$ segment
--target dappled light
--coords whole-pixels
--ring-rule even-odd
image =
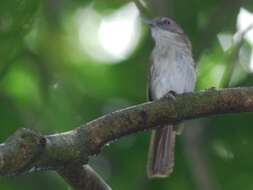
[[[241,8],[239,14],[238,13],[237,23],[238,31],[242,31],[247,29],[248,27],[252,26],[252,27],[247,33],[245,36],[245,39],[250,43],[252,51],[251,52],[249,63],[250,67],[249,67],[252,72],[253,70],[253,13],[249,11],[244,8]]]
[[[230,34],[220,33],[222,34],[218,34],[217,36],[220,44],[223,50],[226,51],[230,48],[232,47],[233,43],[233,36]]]
[[[141,36],[141,32],[140,21],[138,17],[139,15],[137,8],[133,3],[130,3],[109,14],[101,14],[92,8],[92,5],[78,11],[77,16],[77,20],[79,33],[79,37],[81,45],[86,52],[94,59],[101,63],[117,63],[127,58],[131,52],[135,49],[139,41]]]
[[[29,128],[42,135],[55,134],[71,131],[101,116],[108,114],[104,122],[110,130],[108,136],[116,132],[111,126],[120,126],[117,121],[113,122],[109,113],[147,102],[144,107],[157,105],[168,111],[166,105],[174,105],[170,100],[153,104],[147,99],[147,85],[150,75],[150,56],[155,44],[151,36],[149,28],[141,19],[162,16],[169,16],[182,28],[192,44],[194,62],[196,62],[197,78],[195,91],[207,90],[206,95],[213,94],[207,101],[201,93],[196,96],[188,95],[191,99],[173,107],[174,119],[181,113],[183,118],[189,110],[202,116],[191,104],[202,106],[217,111],[227,108],[229,113],[237,109],[231,102],[241,102],[240,106],[252,110],[248,106],[252,104],[251,97],[244,96],[249,92],[246,88],[242,93],[232,90],[233,95],[222,96],[227,90],[214,92],[213,86],[218,89],[249,86],[253,86],[253,1],[222,0],[218,1],[208,0],[203,1],[195,0],[184,1],[180,0],[137,0],[133,1],[123,0],[77,0],[73,1],[57,0],[38,1],[34,0],[13,1],[9,0],[1,0],[0,5],[0,138],[2,143],[18,129]],[[171,177],[160,180],[148,180],[146,176],[146,165],[150,131],[132,134],[121,139],[115,138],[113,143],[108,142],[103,149],[93,156],[89,155],[92,168],[114,189],[127,190],[168,190],[225,190],[252,189],[253,127],[252,129],[253,118],[252,113],[239,113],[235,115],[222,115],[183,123],[186,127],[177,138],[175,149],[175,166]],[[0,190],[45,190],[70,190],[70,186],[55,172],[38,173],[19,177],[0,177]],[[140,114],[128,118],[130,122],[125,125],[121,133],[131,133],[132,125],[147,129],[151,126],[147,121],[152,120],[152,124],[166,115],[151,109],[147,113],[141,112],[143,107],[137,107],[136,112]],[[93,132],[95,143],[101,137]],[[36,157],[43,158],[43,152],[36,152]],[[0,171],[2,166],[2,156],[0,151]],[[166,52],[155,61],[162,59]],[[65,154],[56,158],[64,159]],[[174,28],[173,32],[182,33]],[[86,135],[80,142],[85,142]],[[221,95],[220,101],[215,99]],[[182,37],[183,44],[187,41]],[[172,85],[178,85],[173,80]],[[178,35],[173,36],[178,40]],[[128,116],[122,113],[122,117]],[[78,154],[84,150],[74,153]],[[62,153],[55,150],[53,152]]]

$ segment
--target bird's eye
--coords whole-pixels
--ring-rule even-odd
[[[167,19],[163,21],[163,24],[168,25],[172,24],[171,23],[169,19],[168,21]]]

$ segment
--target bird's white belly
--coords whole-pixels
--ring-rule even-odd
[[[173,63],[169,63],[167,58],[163,60],[159,59],[160,60],[156,62],[152,65],[151,72],[151,90],[152,96],[154,99],[158,99],[162,97],[168,93],[169,91],[173,91],[177,93],[181,93],[186,92],[193,91],[195,82],[195,72],[194,68],[191,64],[186,62],[183,60],[178,61],[176,58]]]

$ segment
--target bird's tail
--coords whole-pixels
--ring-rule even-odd
[[[174,164],[174,150],[176,134],[176,131],[174,130],[172,125],[169,125],[158,129],[153,132],[152,133],[150,144],[148,161],[147,168],[147,174],[149,178],[162,177],[167,177],[172,173]]]

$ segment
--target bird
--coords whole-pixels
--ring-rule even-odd
[[[148,99],[151,101],[160,99],[165,97],[169,97],[174,99],[176,94],[194,91],[196,79],[196,65],[193,58],[191,44],[188,38],[184,33],[181,27],[173,20],[167,17],[159,17],[152,19],[145,18],[144,22],[150,26],[151,35],[155,43],[155,46],[152,51],[150,58],[148,81]],[[152,131],[149,148],[147,167],[147,176],[150,178],[161,178],[168,177],[173,172],[174,162],[174,149],[177,131],[175,126],[172,124],[163,124],[156,127],[154,131]]]

